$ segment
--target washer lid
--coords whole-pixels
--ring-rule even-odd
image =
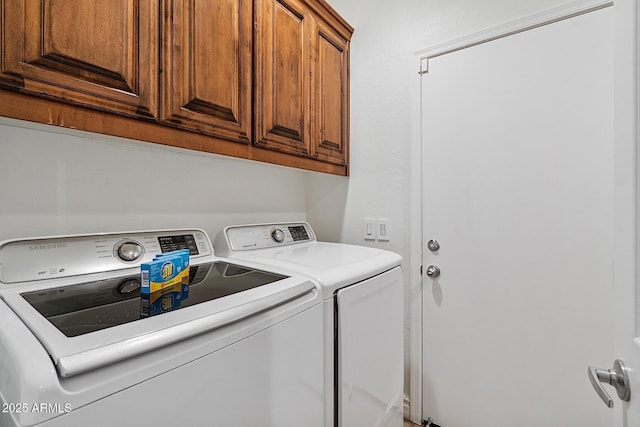
[[[149,312],[141,314],[142,301],[135,282],[138,272],[130,270],[128,275],[103,275],[99,280],[55,287],[43,287],[41,283],[8,289],[2,292],[2,298],[38,338],[50,354],[61,377],[69,377],[123,360],[223,326],[275,307],[291,300],[316,291],[316,285],[308,279],[297,276],[290,277],[256,269],[247,265],[214,262],[210,264],[192,265],[188,295],[177,291],[181,299],[178,309],[147,318]]]

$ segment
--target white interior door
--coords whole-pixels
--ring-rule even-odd
[[[610,369],[614,358],[614,302],[624,296],[614,293],[614,255],[620,244],[613,234],[618,180],[631,180],[636,172],[630,170],[620,176],[614,174],[614,144],[613,11],[609,7],[434,58],[422,80],[423,207],[423,266],[437,265],[442,273],[436,278],[424,277],[423,300],[423,416],[444,427],[543,426],[613,426],[614,413],[601,402],[586,377],[587,364]],[[426,243],[435,238],[441,249],[430,252]]]

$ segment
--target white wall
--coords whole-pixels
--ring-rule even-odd
[[[571,2],[560,0],[488,0],[480,2],[476,0],[399,0],[395,1],[373,0],[364,3],[351,0],[330,0],[331,5],[355,28],[351,48],[351,177],[347,183],[338,178],[317,175],[309,176],[309,200],[308,219],[316,228],[320,237],[351,243],[371,245],[396,251],[404,257],[405,296],[410,282],[409,270],[420,266],[409,265],[411,236],[420,230],[410,230],[411,202],[410,183],[411,137],[411,83],[413,74],[418,72],[411,67],[413,52],[442,43]],[[365,243],[362,238],[362,222],[365,217],[383,217],[391,219],[392,240],[387,243]],[[405,347],[406,351],[405,390],[408,394],[410,384],[408,375],[409,363],[421,363],[408,359],[409,333],[409,302],[405,306]]]
[[[225,225],[241,223],[283,220],[306,220],[306,173],[292,169],[118,138],[0,118],[0,239],[63,234],[193,227],[204,228],[212,239]]]

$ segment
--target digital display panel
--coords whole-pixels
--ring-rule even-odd
[[[303,226],[290,226],[288,228],[293,240],[296,241],[305,240],[309,240],[309,236],[305,227]]]
[[[176,235],[172,236],[161,236],[158,238],[162,253],[165,253],[177,250],[184,249],[189,249],[192,256],[199,254],[194,236],[192,235]]]

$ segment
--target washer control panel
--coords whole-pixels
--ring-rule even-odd
[[[201,229],[184,229],[182,230],[148,231],[125,233],[109,233],[89,235],[60,236],[19,240],[11,240],[0,242],[0,282],[5,284],[65,277],[102,272],[134,267],[144,262],[151,261],[156,255],[180,249],[190,249],[191,258],[213,255],[213,249],[207,234]]]
[[[216,238],[214,245],[216,254],[222,256],[229,254],[234,252],[270,248],[316,241],[315,235],[309,224],[301,222],[299,223],[284,223],[241,225],[226,227]]]

